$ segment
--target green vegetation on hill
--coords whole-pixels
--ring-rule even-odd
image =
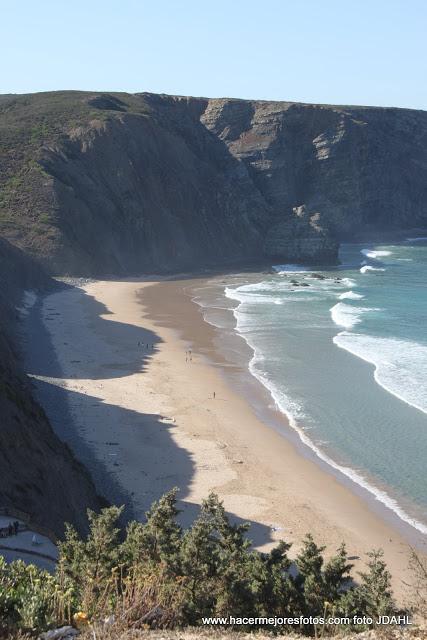
[[[244,100],[196,98],[164,95],[64,91],[0,97],[0,235],[36,258],[53,275],[90,276],[183,270],[245,262],[307,262],[313,264],[336,263],[339,239],[354,239],[358,234],[424,228],[427,224],[427,194],[425,184],[427,113],[408,110],[315,105]]]
[[[146,109],[143,102],[136,97],[120,93],[120,98],[110,95],[102,101],[102,96],[81,91],[60,91],[27,95],[5,96],[0,102],[0,150],[1,154],[0,173],[0,234],[9,235],[11,229],[17,230],[18,239],[20,231],[28,234],[30,225],[35,236],[54,233],[50,227],[55,221],[52,211],[52,203],[45,187],[52,179],[39,162],[44,151],[52,147],[56,148],[65,143],[73,131],[85,128],[96,122],[101,123],[123,111],[134,113],[144,113]]]
[[[172,490],[151,507],[145,523],[130,522],[125,533],[116,525],[122,509],[115,507],[106,508],[98,514],[88,511],[90,531],[86,539],[82,539],[70,524],[60,548],[60,556],[55,576],[31,566],[25,566],[22,562],[0,563],[0,619],[4,632],[20,629],[34,633],[75,620],[96,622],[112,615],[120,628],[167,628],[202,625],[204,617],[216,616],[283,617],[338,617],[369,616],[375,620],[378,615],[393,614],[396,610],[390,587],[390,576],[383,561],[381,552],[371,552],[368,556],[367,570],[356,584],[350,577],[351,566],[343,544],[331,560],[324,561],[323,547],[318,547],[308,534],[293,567],[288,556],[290,545],[282,542],[267,554],[254,551],[245,536],[249,526],[230,523],[222,504],[214,494],[204,501],[199,515],[189,529],[183,530],[177,522],[176,492]],[[312,624],[287,629],[312,636],[316,631]],[[367,625],[348,625],[359,631]],[[336,632],[335,625],[325,631]]]

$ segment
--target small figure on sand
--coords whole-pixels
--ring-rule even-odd
[[[217,398],[216,397],[216,393],[214,390],[213,395],[213,399]]]

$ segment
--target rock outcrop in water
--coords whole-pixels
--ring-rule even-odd
[[[337,260],[338,241],[369,230],[396,230],[427,226],[427,113],[400,109],[346,107],[222,99],[186,98],[148,94],[103,94],[76,92],[58,92],[23,96],[4,96],[0,101],[0,129],[4,162],[1,168],[0,233],[32,255],[54,273],[76,275],[119,274],[213,266],[252,261],[306,261],[328,264]]]
[[[18,96],[0,96],[0,236],[8,240],[0,242],[0,506],[16,506],[59,533],[67,519],[81,526],[85,507],[100,504],[90,479],[53,432],[34,398],[17,356],[12,329],[16,321],[16,308],[25,289],[52,286],[37,265],[56,275],[90,276],[178,270],[256,261],[335,263],[340,239],[356,238],[361,232],[402,230],[427,226],[427,113],[413,110],[312,105],[276,102],[174,97],[162,95],[58,92]]]

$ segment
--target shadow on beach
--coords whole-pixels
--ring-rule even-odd
[[[153,332],[133,325],[105,319],[110,313],[105,306],[80,289],[69,286],[57,295],[68,296],[62,300],[73,307],[81,305],[82,330],[77,343],[69,344],[70,323],[76,319],[66,315],[67,305],[61,303],[59,312],[47,299],[45,303],[45,323],[54,320],[64,326],[64,347],[69,361],[62,370],[51,337],[42,317],[42,303],[38,303],[29,317],[26,333],[27,351],[27,373],[33,377],[37,396],[58,436],[69,445],[75,455],[89,471],[99,492],[111,503],[125,506],[122,524],[131,519],[142,519],[152,503],[175,486],[179,487],[180,522],[187,527],[197,515],[199,507],[184,500],[190,490],[195,468],[190,452],[175,443],[171,433],[179,424],[166,421],[162,415],[143,413],[105,402],[102,398],[65,387],[62,380],[77,379],[99,381],[120,378],[143,372],[162,339]],[[247,536],[258,546],[272,541],[270,528],[257,522],[248,521],[251,527]],[[244,522],[239,517],[229,514],[233,522]],[[79,424],[76,418],[84,415],[84,424]],[[78,333],[73,325],[73,334]]]
[[[81,328],[91,330],[80,333],[78,341],[69,342],[64,334],[64,345],[68,347],[73,357],[68,363],[69,377],[94,380],[128,376],[145,370],[148,361],[152,356],[162,339],[151,331],[140,327],[104,318],[112,314],[107,307],[79,288],[67,286],[64,290],[52,295],[73,296],[76,305],[82,305],[82,314],[85,326]],[[26,335],[28,341],[27,374],[52,378],[63,378],[64,374],[56,355],[49,332],[41,316],[41,303],[39,302],[31,316]],[[47,325],[52,321],[61,322],[65,325],[70,322],[65,313],[58,312],[54,306],[50,304],[47,298],[45,320]]]

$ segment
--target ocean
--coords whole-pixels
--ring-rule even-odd
[[[331,268],[305,268],[293,265],[275,265],[270,273],[242,274],[213,279],[210,287],[195,292],[194,299],[203,309],[206,320],[220,329],[224,335],[237,332],[249,345],[252,356],[247,364],[251,373],[269,391],[277,409],[286,415],[291,426],[305,445],[336,472],[362,487],[404,521],[423,533],[427,531],[427,238],[411,238],[395,244],[343,244],[340,251],[340,266]],[[227,346],[226,337],[220,341]]]

